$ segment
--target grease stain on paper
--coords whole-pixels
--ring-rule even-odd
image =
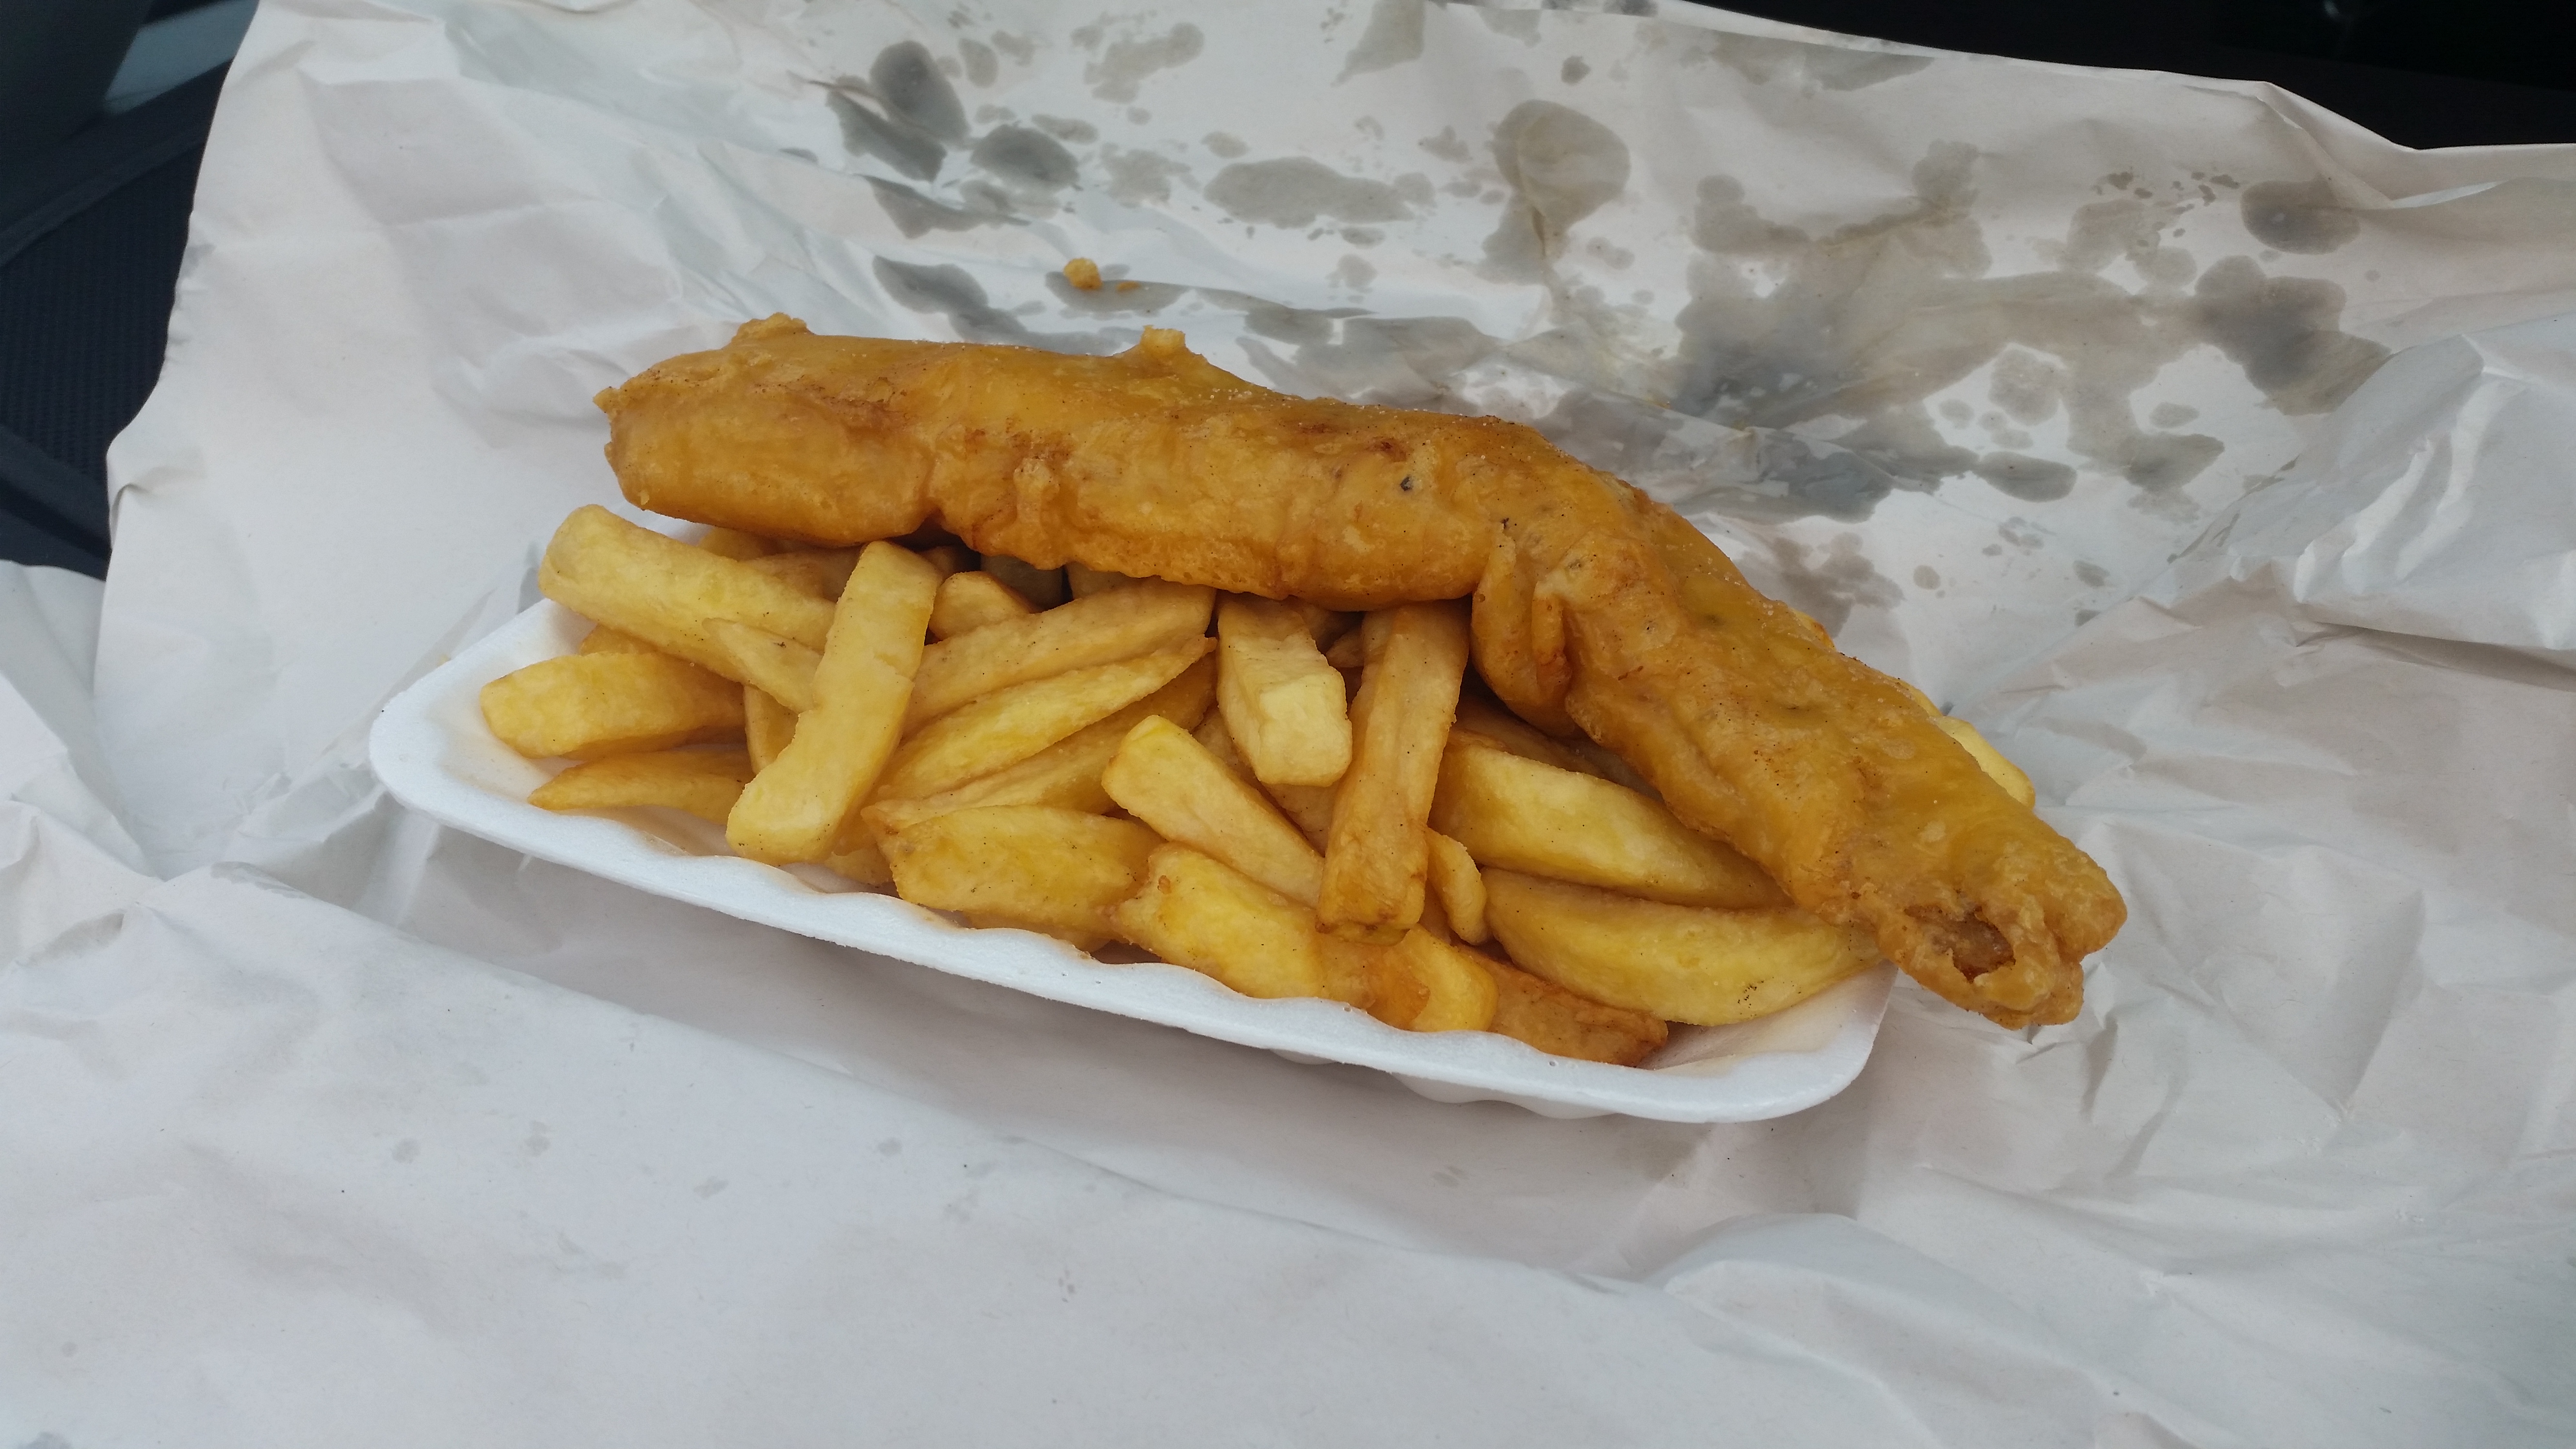
[[[1424,50],[1424,18],[1427,0],[1377,0],[1362,35],[1346,59],[1336,83],[1364,74],[1388,69],[1419,59]]]
[[[1117,342],[1103,333],[1041,333],[1033,331],[1015,315],[993,304],[982,285],[961,266],[906,264],[879,256],[872,264],[875,278],[891,300],[910,311],[945,316],[959,340],[1043,347],[1052,351],[1096,354],[1117,349]]]
[[[1203,32],[1193,24],[1182,21],[1163,34],[1131,37],[1108,42],[1097,60],[1086,65],[1083,79],[1098,98],[1123,105],[1138,100],[1143,80],[1157,72],[1185,65],[1203,53],[1205,38]],[[1084,49],[1099,49],[1106,36],[1104,24],[1097,23],[1072,31],[1072,41]]]
[[[1384,182],[1344,175],[1306,156],[1254,162],[1235,162],[1220,170],[1204,188],[1207,198],[1238,220],[1281,227],[1308,227],[1322,217],[1352,223],[1393,221],[1407,218],[1411,213],[1397,187]]]

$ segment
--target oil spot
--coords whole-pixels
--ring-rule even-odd
[[[1990,557],[2000,556],[2003,550],[2000,544],[1990,544],[1983,547],[1980,551],[1982,555]]]
[[[1095,353],[1111,350],[1111,340],[1099,334],[1037,334],[1009,312],[993,305],[981,284],[961,267],[912,265],[880,257],[873,262],[874,275],[891,300],[911,311],[944,315],[960,340],[1042,346],[1064,352]]]
[[[1197,26],[1183,21],[1161,36],[1120,40],[1110,43],[1097,61],[1086,66],[1084,79],[1099,99],[1123,104],[1137,100],[1142,80],[1156,72],[1186,64],[1199,56],[1204,48],[1204,35]]]
[[[1497,350],[1498,342],[1464,320],[1444,317],[1372,317],[1355,308],[1319,309],[1294,308],[1237,293],[1201,288],[1200,296],[1213,304],[1242,310],[1249,334],[1242,345],[1266,381],[1279,390],[1302,395],[1330,395],[1354,401],[1404,407],[1426,407],[1454,401],[1453,379]],[[1284,352],[1256,338],[1284,344]]]
[[[1282,227],[1306,227],[1322,216],[1350,222],[1392,221],[1405,218],[1409,212],[1395,189],[1385,183],[1343,175],[1308,157],[1296,157],[1258,162],[1238,162],[1221,169],[1204,190],[1207,197],[1236,219]]]
[[[392,1149],[391,1156],[394,1161],[402,1163],[409,1163],[417,1159],[420,1151],[420,1145],[415,1139],[404,1139]]]
[[[2065,497],[2072,491],[2075,475],[2074,468],[2063,463],[2007,452],[1989,452],[1977,461],[1973,472],[1996,488],[2016,498],[2032,502],[2051,501]]]
[[[1928,565],[1916,567],[1913,573],[1913,578],[1918,587],[1928,590],[1937,589],[1940,585],[1940,576],[1937,571]]]
[[[729,1184],[723,1178],[711,1176],[696,1186],[692,1191],[702,1199],[710,1198],[726,1190]]]
[[[968,133],[962,106],[956,92],[925,46],[918,42],[903,42],[883,50],[870,68],[869,81],[874,94],[890,117],[934,138],[952,143],[963,142]]]
[[[2157,404],[2150,414],[2150,423],[2159,428],[2176,428],[2195,420],[2199,415],[2199,409],[2187,405],[2171,402]]]
[[[1031,122],[1048,135],[1058,140],[1078,145],[1091,144],[1099,139],[1098,127],[1089,122],[1077,119],[1041,115],[1032,115]]]
[[[1537,11],[1507,10],[1479,7],[1475,11],[1491,32],[1516,40],[1525,45],[1533,46],[1538,42],[1541,17]]]
[[[1591,68],[1580,56],[1574,56],[1567,59],[1560,68],[1560,79],[1562,83],[1571,86],[1579,83],[1590,74]]]
[[[817,162],[819,159],[814,152],[800,147],[782,147],[781,153],[810,163]]]
[[[1424,139],[1418,143],[1421,149],[1438,158],[1460,165],[1468,164],[1473,159],[1473,153],[1465,141],[1458,136],[1454,127],[1445,127],[1439,135]]]
[[[969,157],[975,165],[1011,184],[1049,193],[1079,181],[1079,166],[1063,145],[1036,129],[1006,125],[988,133],[976,143]]]
[[[960,190],[964,204],[954,206],[934,200],[903,184],[874,177],[865,177],[876,198],[896,227],[909,239],[933,231],[959,231],[1017,221],[1008,209],[1008,197],[990,184],[972,183]]]
[[[1357,75],[1377,72],[1419,59],[1423,51],[1426,0],[1377,0],[1361,37],[1346,59],[1337,83]]]
[[[1364,247],[1373,247],[1378,245],[1385,239],[1382,229],[1371,227],[1345,227],[1340,229],[1339,234],[1343,240],[1355,246]]]
[[[967,80],[979,87],[990,87],[998,78],[998,60],[994,49],[969,37],[959,42],[959,51],[965,62]]]
[[[1964,426],[1969,423],[1974,414],[1973,408],[1963,400],[1954,398],[1941,402],[1938,410],[1943,417],[1954,425]]]
[[[2359,236],[2360,218],[2338,200],[2329,182],[2322,177],[2306,182],[2263,182],[2245,188],[2240,203],[2243,222],[2248,232],[2262,242],[2283,252],[2314,255],[2332,252]]]
[[[1201,142],[1213,153],[1222,159],[1235,159],[1247,154],[1248,148],[1244,141],[1230,133],[1222,132],[1210,132]]]
[[[1035,61],[1036,45],[1034,39],[1005,32],[996,32],[991,38],[994,46],[1001,52],[1022,65],[1029,65]]]
[[[2368,378],[2389,355],[2387,348],[2338,330],[2345,294],[2339,285],[2320,279],[2266,277],[2251,259],[2231,258],[2214,265],[2201,279],[2195,293],[2198,320],[2208,335],[2285,414],[2308,414],[2328,412]]]
[[[1770,547],[1780,580],[1774,596],[1816,619],[1831,634],[1839,634],[1855,609],[1864,606],[1889,610],[1903,601],[1903,590],[1877,570],[1863,554],[1861,535],[1849,532],[1838,535],[1815,562],[1808,561],[1814,549],[1787,539],[1772,539]]]
[[[869,109],[849,88],[854,83],[846,78],[827,90],[826,101],[839,123],[845,147],[853,153],[875,157],[905,175],[924,181],[935,178],[944,162],[946,150],[936,139]]]
[[[901,1155],[903,1148],[902,1142],[895,1138],[888,1138],[880,1141],[876,1146],[876,1150],[880,1156],[892,1157]]]
[[[2098,588],[2109,584],[2110,578],[2109,571],[2097,564],[2087,561],[2079,561],[2074,566],[2074,573],[2080,581],[2088,586]]]
[[[1376,280],[1376,268],[1363,258],[1355,254],[1345,254],[1330,275],[1330,280],[1338,287],[1355,291],[1365,290]]]
[[[2075,626],[2079,628],[2100,616],[2101,611],[2096,609],[2084,608],[2074,610],[2073,619]]]
[[[1510,192],[1510,202],[1494,233],[1485,240],[1483,273],[1494,280],[1541,280],[1549,262],[1562,253],[1567,231],[1624,191],[1632,167],[1629,149],[1613,131],[1585,114],[1554,102],[1531,100],[1515,106],[1497,126],[1491,149]]]
[[[1179,161],[1151,151],[1106,147],[1099,159],[1108,179],[1106,190],[1110,197],[1121,204],[1134,206],[1169,202],[1173,180],[1188,180],[1192,173]]]
[[[529,1134],[523,1142],[524,1151],[531,1157],[541,1156],[551,1148],[551,1141],[547,1124],[531,1121]]]

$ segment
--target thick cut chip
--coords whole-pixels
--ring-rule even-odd
[[[494,734],[520,754],[532,758],[564,756],[580,759],[653,751],[736,736],[744,726],[741,687],[710,672],[656,651],[558,655],[489,682],[480,693],[481,712]]]
[[[2021,805],[2028,807],[2035,803],[2035,790],[2028,776],[1999,752],[1967,721],[1937,714],[1935,723],[1966,750],[1985,774]]]
[[[1665,806],[1611,781],[1541,763],[1461,736],[1447,750],[1430,819],[1432,828],[1455,839],[1484,865],[1601,887],[1671,904],[1739,908],[1783,905],[1787,898],[1761,869],[1730,846],[1685,827]]]
[[[582,654],[609,653],[662,653],[657,648],[634,636],[605,626],[598,626],[591,629],[577,645],[576,652]]]
[[[753,568],[817,598],[836,602],[857,560],[859,549],[835,549],[831,550],[797,550],[767,555],[746,562]]]
[[[697,541],[697,546],[707,552],[730,559],[747,560],[778,552],[781,546],[773,541],[757,535],[725,527],[713,527]]]
[[[1670,905],[1509,871],[1486,871],[1489,927],[1517,965],[1592,1000],[1649,1013],[1666,1020],[1719,1026],[1781,1010],[1878,962],[1881,954],[1866,929],[1832,926],[1795,907],[1729,910]]]
[[[1337,611],[1303,600],[1290,600],[1287,605],[1296,610],[1319,651],[1332,645],[1358,626],[1362,617],[1359,613]]]
[[[832,605],[747,563],[723,558],[632,524],[593,504],[574,511],[557,530],[540,564],[540,584],[547,596],[584,617],[635,636],[663,651],[721,674],[732,668],[730,658],[708,637],[705,621],[729,618],[819,649],[833,621]]]
[[[987,555],[982,558],[982,570],[994,576],[1036,608],[1042,610],[1051,609],[1065,602],[1070,595],[1063,569],[1038,569],[1022,560],[1000,555]]]
[[[1428,878],[1433,896],[1456,937],[1473,945],[1489,939],[1486,921],[1486,893],[1480,871],[1471,853],[1456,840],[1435,830],[1429,834]]]
[[[1334,791],[1332,787],[1259,785],[1237,747],[1219,712],[1210,712],[1193,732],[1194,738],[1231,772],[1260,788],[1320,854],[1328,840]]]
[[[1128,587],[1142,581],[1128,575],[1105,570],[1093,569],[1077,563],[1068,563],[1065,572],[1070,592],[1077,599]]]
[[[1371,948],[1324,936],[1309,909],[1200,852],[1168,843],[1152,853],[1139,889],[1111,913],[1120,936],[1173,964],[1199,970],[1242,994],[1263,998],[1321,997],[1366,1007],[1372,994],[1368,977]]]
[[[549,810],[562,811],[654,806],[677,809],[721,825],[753,770],[749,755],[744,750],[672,750],[619,756],[572,766],[532,792],[528,802]]]
[[[1210,714],[1214,694],[1215,660],[1203,658],[1155,693],[1011,766],[934,795],[913,799],[878,801],[862,810],[863,821],[881,836],[895,834],[919,822],[957,810],[982,806],[1041,805],[1106,814],[1113,806],[1100,778],[1137,721],[1155,715],[1187,728]]]
[[[893,884],[894,878],[887,857],[876,842],[868,840],[837,849],[823,860],[822,864],[835,873],[864,885],[881,887]]]
[[[1516,1039],[1547,1054],[1624,1066],[1638,1066],[1664,1045],[1669,1036],[1665,1021],[1649,1014],[1593,1001],[1480,953],[1464,952],[1485,968],[1497,989],[1495,1011],[1487,1029]]]
[[[1380,1019],[1412,1031],[1488,1030],[1496,1012],[1498,993],[1494,980],[1476,956],[1417,926],[1393,947],[1385,948],[1380,959],[1387,975],[1401,973],[1411,984],[1412,1010],[1400,1021],[1378,1011]]]
[[[1028,616],[1037,612],[1033,606],[993,575],[979,571],[964,571],[951,574],[941,584],[929,626],[934,638],[944,640],[989,624]]]
[[[867,546],[838,604],[814,683],[816,706],[800,715],[792,740],[746,789],[727,822],[728,841],[739,855],[774,864],[824,860],[834,853],[840,829],[883,772],[896,746],[938,581],[937,570],[897,545],[879,543]]]
[[[767,768],[793,737],[798,714],[762,689],[742,685],[745,719],[744,732],[748,755],[755,772]]]
[[[741,679],[746,687],[758,688],[799,714],[814,707],[814,680],[821,653],[798,642],[731,620],[710,620],[706,626],[710,637],[733,664],[732,677]]]
[[[906,726],[911,730],[1004,688],[1173,647],[1206,634],[1214,596],[1212,589],[1149,581],[1106,594],[1090,596],[1041,613],[1001,623],[931,645],[924,656]]]
[[[1296,606],[1248,596],[1229,596],[1220,602],[1217,615],[1220,646],[1219,709],[1243,757],[1260,783],[1321,787],[1334,785],[1349,767],[1352,743],[1343,676],[1325,661]]]
[[[1427,821],[1468,657],[1468,611],[1458,602],[1404,605],[1370,614],[1362,625],[1367,647],[1364,680],[1352,708],[1354,751],[1350,768],[1336,789],[1318,915],[1335,933],[1391,941],[1421,917],[1427,865]]]
[[[926,797],[1015,764],[1165,686],[1211,650],[1214,642],[1201,636],[1175,647],[1013,686],[936,719],[906,739],[879,786],[879,797],[890,800]],[[960,637],[960,644],[1010,626],[1006,625]]]
[[[1599,770],[1569,742],[1550,737],[1495,702],[1479,688],[1462,693],[1452,734],[1452,741],[1471,736],[1491,746],[1528,759],[1581,773],[1600,774]]]
[[[1156,717],[1135,724],[1099,782],[1113,801],[1168,840],[1193,847],[1297,901],[1311,906],[1321,885],[1322,857],[1256,786],[1241,778],[1174,722]]]
[[[924,821],[886,839],[883,846],[898,895],[919,905],[960,912],[974,925],[1017,927],[1044,932],[1088,951],[1116,937],[1108,912],[1136,891],[1149,858],[1161,843],[1152,831],[1136,823],[1073,810],[1036,806],[968,808]]]
[[[922,547],[915,550],[924,560],[938,570],[943,579],[976,568],[976,556],[961,544],[951,542]]]

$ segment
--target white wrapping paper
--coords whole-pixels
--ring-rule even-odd
[[[2576,245],[2576,148],[2406,153],[2266,87],[1938,55],[1675,8],[1637,16],[1411,4],[1196,8],[268,0],[216,117],[163,386],[115,451],[117,550],[97,635],[93,749],[76,672],[0,656],[0,941],[0,1443],[913,1442],[1048,1435],[1068,1441],[2547,1446],[2576,1438],[2576,701],[2576,490]],[[1762,582],[1988,729],[2132,903],[2075,1024],[2012,1035],[1901,987],[1871,1066],[1842,1098],[1779,1123],[1701,1129],[1434,1105],[1361,1071],[1310,1067],[822,947],[533,863],[401,813],[362,767],[373,707],[527,602],[534,546],[571,505],[611,497],[591,391],[772,309],[836,330],[1115,348],[1149,320],[1273,386],[1524,417],[1691,513]],[[66,614],[0,594],[11,641]],[[1056,269],[1094,257],[1113,285],[1076,293]]]

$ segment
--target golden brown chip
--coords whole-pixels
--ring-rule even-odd
[[[1213,641],[1200,635],[1172,648],[1011,686],[936,719],[908,737],[886,771],[877,793],[886,800],[926,797],[1015,764],[1163,687],[1213,649]],[[950,642],[966,643],[1011,626],[997,625]]]
[[[1517,1039],[1540,1051],[1558,1056],[1624,1066],[1638,1066],[1665,1044],[1669,1033],[1665,1021],[1648,1014],[1593,1001],[1481,953],[1468,952],[1490,975],[1497,989],[1495,1011],[1488,1030]]]
[[[1133,726],[1099,782],[1112,800],[1167,840],[1193,847],[1309,907],[1321,885],[1322,857],[1258,788],[1229,769],[1188,733],[1166,718],[1148,718]]]
[[[1480,737],[1460,736],[1445,754],[1430,819],[1432,828],[1457,840],[1480,864],[1542,875],[1680,905],[1750,907],[1786,904],[1786,897],[1761,869],[1725,843],[1690,830],[1659,803],[1608,780],[1571,771],[1486,746]]]
[[[1053,935],[1087,951],[1115,938],[1108,912],[1136,891],[1159,840],[1145,825],[1041,805],[967,808],[926,820],[887,838],[882,845],[899,895],[917,904],[960,912],[974,925],[1019,927]]]
[[[1213,590],[1150,581],[1107,594],[1088,597],[1028,617],[1004,621],[930,646],[924,654],[906,724],[909,731],[1005,688],[1177,646],[1205,635],[1214,599]]]
[[[480,693],[481,712],[495,736],[528,758],[568,757],[583,759],[660,750],[737,736],[744,725],[741,687],[714,674],[656,651],[558,655],[489,682]]]
[[[1361,626],[1368,644],[1365,678],[1352,709],[1354,759],[1336,791],[1318,913],[1328,930],[1388,941],[1420,920],[1427,867],[1427,822],[1468,656],[1467,611],[1460,603],[1401,606],[1371,613]]]
[[[540,566],[540,583],[547,596],[584,617],[634,636],[663,651],[723,675],[734,666],[708,636],[704,624],[710,619],[732,619],[819,649],[832,623],[832,605],[743,562],[723,558],[636,526],[597,506],[586,506],[569,515],[548,546]]]
[[[602,759],[569,767],[530,794],[529,803],[554,811],[649,807],[675,808],[721,826],[753,769],[747,752],[740,750],[667,750]]]
[[[1206,855],[1185,846],[1167,844],[1152,852],[1139,890],[1114,910],[1111,919],[1122,937],[1170,963],[1196,969],[1246,995],[1265,998],[1322,997],[1366,1007],[1372,994],[1368,977],[1371,948],[1323,935],[1309,909]]]

